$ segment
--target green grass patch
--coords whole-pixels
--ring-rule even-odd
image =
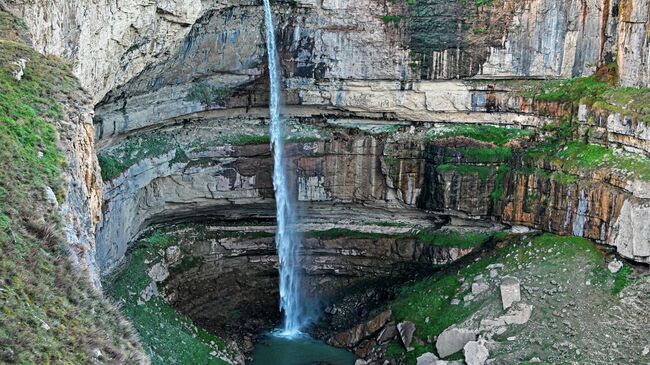
[[[243,134],[239,135],[233,135],[226,140],[233,145],[248,145],[267,144],[271,144],[271,139],[270,135],[266,135]]]
[[[132,166],[145,159],[162,155],[178,148],[176,143],[172,141],[171,137],[153,133],[144,135],[130,136],[120,143],[119,146],[106,152],[99,152],[98,158],[102,174],[102,178],[106,181],[111,180],[118,176]]]
[[[492,199],[495,203],[500,201],[503,196],[505,189],[505,176],[509,173],[511,169],[509,165],[501,165],[497,167],[495,175],[495,184],[494,189],[490,195]]]
[[[645,157],[629,153],[625,153],[615,154],[613,150],[603,146],[590,144],[577,141],[571,141],[562,147],[556,140],[551,140],[540,144],[532,146],[526,152],[525,158],[532,160],[553,160],[557,163],[562,166],[563,172],[556,177],[561,181],[572,182],[576,180],[572,175],[579,171],[588,171],[599,168],[608,168],[617,169],[630,174],[632,176],[646,181],[650,181],[650,159]]]
[[[441,231],[414,228],[408,232],[400,233],[389,233],[363,232],[342,228],[334,228],[323,231],[313,231],[305,233],[305,237],[323,239],[323,240],[340,238],[363,239],[377,239],[384,238],[407,239],[413,239],[428,245],[446,247],[458,247],[464,249],[476,247],[485,243],[494,236],[494,233],[486,232],[473,232]]]
[[[60,174],[67,163],[63,153],[57,149],[58,134],[68,132],[64,119],[65,103],[69,103],[73,109],[84,102],[77,80],[71,75],[69,66],[57,58],[44,56],[20,42],[26,39],[21,22],[9,14],[0,11],[0,253],[0,346],[2,350],[0,362],[23,364],[83,364],[95,362],[138,363],[142,353],[129,325],[122,320],[118,312],[91,288],[86,278],[75,269],[69,259],[70,251],[60,220],[60,216],[47,205],[44,192],[47,186],[54,191],[60,204],[65,197],[67,188]],[[22,58],[27,60],[25,73],[21,81],[14,80],[12,73],[17,67],[12,64]],[[103,360],[94,359],[97,348],[104,355]]]
[[[382,20],[385,24],[389,24],[392,23],[398,25],[401,21],[401,16],[397,15],[384,15],[386,16],[382,16]]]
[[[216,105],[224,106],[227,100],[233,95],[233,90],[227,87],[211,85],[206,82],[201,82],[192,86],[186,97],[186,100],[191,101],[197,101],[207,106]]]
[[[458,148],[457,150],[461,152],[466,159],[475,163],[500,163],[509,162],[512,156],[512,148],[497,146],[499,147],[468,147]]]
[[[533,98],[540,101],[570,103],[584,102],[590,104],[602,100],[602,94],[614,86],[605,81],[599,81],[597,77],[593,75],[586,77],[581,77],[565,80],[559,80],[549,81],[542,83],[532,90],[523,94],[523,96]]]
[[[488,241],[492,237],[492,233],[482,232],[472,232],[462,233],[454,231],[436,231],[423,230],[415,232],[414,236],[420,241],[434,246],[457,247],[464,249],[476,247],[481,245]]]
[[[352,230],[344,228],[332,228],[332,229],[320,231],[313,231],[305,232],[305,237],[312,238],[317,238],[325,240],[341,238],[366,239],[393,238],[398,238],[403,236],[400,234],[390,234],[371,232],[364,232]]]
[[[502,146],[515,139],[528,138],[535,133],[530,130],[511,128],[507,128],[484,125],[465,124],[459,125],[447,126],[443,128],[435,128],[428,131],[425,135],[427,139],[438,139],[454,137],[465,137],[484,142],[496,144],[498,146]]]
[[[614,283],[612,289],[612,294],[617,295],[626,287],[633,282],[632,274],[634,269],[629,265],[625,264],[615,275]]]
[[[595,102],[594,107],[610,111],[610,112],[619,113],[624,116],[628,116],[635,120],[649,124],[650,122],[650,88],[610,88],[601,95],[602,100]]]

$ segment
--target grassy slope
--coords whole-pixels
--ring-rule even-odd
[[[140,336],[142,343],[154,364],[211,364],[218,365],[226,363],[218,355],[227,353],[225,342],[219,338],[194,325],[188,317],[181,314],[159,297],[155,297],[143,304],[137,304],[141,291],[148,286],[151,280],[147,273],[148,268],[163,259],[160,251],[175,244],[177,240],[172,236],[159,231],[140,241],[129,257],[129,261],[120,273],[115,277],[107,290],[112,297],[121,304],[121,311],[132,321]],[[183,260],[175,267],[170,270],[182,270]]]
[[[434,338],[449,326],[462,322],[487,304],[499,300],[498,292],[493,292],[489,295],[480,297],[467,306],[449,304],[452,298],[462,299],[469,289],[461,289],[462,282],[471,282],[475,276],[481,274],[487,277],[489,272],[485,267],[494,263],[502,263],[506,267],[499,271],[500,276],[513,275],[520,277],[542,278],[546,281],[552,279],[562,282],[565,273],[580,266],[585,266],[593,289],[603,298],[614,298],[630,281],[631,268],[626,266],[617,274],[612,274],[606,269],[602,255],[590,241],[577,237],[561,237],[549,234],[544,234],[528,241],[511,238],[505,247],[498,249],[493,253],[456,271],[431,278],[405,286],[391,305],[395,318],[399,321],[409,320],[416,324],[415,336],[421,339]],[[394,342],[388,347],[387,358],[405,358],[407,363],[415,363],[415,358],[426,351],[435,352],[435,345],[415,345],[416,350],[406,353],[398,342]],[[539,252],[551,252],[555,255],[545,254],[542,261],[535,255]],[[549,309],[535,307],[541,312]]]
[[[52,187],[60,202],[65,193],[60,175],[66,159],[57,149],[57,129],[63,116],[60,102],[66,100],[67,96],[79,92],[77,81],[71,76],[68,68],[59,60],[43,57],[21,42],[20,22],[0,11],[0,111],[0,248],[0,363],[77,364],[115,360],[123,362],[137,363],[142,353],[132,336],[132,331],[115,310],[89,287],[85,279],[75,274],[70,262],[57,215],[47,207],[44,192],[46,186]],[[11,63],[20,58],[28,59],[26,74],[20,83],[11,76]]]

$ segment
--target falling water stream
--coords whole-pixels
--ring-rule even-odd
[[[275,193],[277,222],[276,243],[279,260],[280,309],[284,315],[284,321],[280,329],[274,332],[259,343],[253,351],[254,365],[300,365],[318,362],[324,362],[334,365],[351,365],[355,360],[355,356],[344,350],[331,347],[322,342],[312,339],[302,331],[316,316],[310,315],[309,305],[301,288],[299,253],[302,237],[295,231],[297,216],[293,201],[289,191],[288,181],[289,172],[284,148],[286,133],[280,114],[281,96],[281,79],[270,0],[263,0],[270,81],[270,114],[271,124],[270,131],[274,162],[273,182]]]
[[[280,308],[284,315],[284,323],[280,332],[283,336],[290,337],[299,335],[302,329],[308,322],[301,291],[301,279],[299,273],[299,260],[300,238],[295,231],[296,211],[288,189],[288,171],[284,147],[286,134],[283,122],[280,116],[281,78],[278,63],[278,57],[270,1],[264,0],[264,6],[268,60],[270,79],[270,113],[271,125],[270,130],[274,161],[273,181],[275,192],[277,224],[276,242],[280,265]]]

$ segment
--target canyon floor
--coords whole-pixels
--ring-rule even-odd
[[[650,279],[645,268],[624,263],[615,273],[608,269],[608,263],[621,263],[609,250],[578,237],[563,237],[535,232],[520,234],[493,230],[461,257],[447,265],[434,265],[428,272],[416,276],[394,276],[379,286],[368,280],[355,287],[354,293],[342,291],[325,304],[322,322],[312,329],[315,335],[332,344],[352,351],[369,364],[429,364],[421,358],[426,352],[438,355],[437,340],[449,327],[467,332],[489,351],[489,364],[547,363],[552,364],[642,364],[648,361],[648,339],[644,334],[649,325],[645,310],[650,303]],[[211,334],[167,303],[176,303],[176,308],[195,315],[197,304],[182,304],[172,286],[204,280],[201,267],[210,266],[210,249],[196,244],[193,225],[153,232],[142,239],[131,253],[125,268],[114,279],[109,292],[138,330],[145,348],[155,364],[244,362],[260,335],[278,325],[276,261],[272,258],[272,225],[256,222],[246,226],[207,226],[208,242],[228,242],[237,252],[231,251],[221,256],[244,257],[250,267],[220,263],[220,273],[204,283],[225,287],[217,296],[231,295],[209,315],[222,318],[206,325],[219,329]],[[334,239],[377,241],[393,237],[396,233],[372,233],[340,229],[336,231],[316,231],[309,236],[327,236],[323,242]],[[503,310],[499,284],[507,277],[516,277],[521,284],[521,300],[508,310]],[[411,322],[415,329],[407,347],[396,325]],[[463,360],[462,347],[432,365]],[[378,278],[380,271],[358,267],[357,275]],[[332,271],[319,277],[320,286],[338,275]],[[264,269],[253,269],[254,262],[266,262]],[[266,281],[264,289],[250,287]],[[260,296],[256,299],[234,298],[242,296]],[[227,275],[234,270],[239,281]],[[257,302],[258,310],[246,311]],[[314,275],[318,268],[305,268]],[[255,278],[257,284],[245,283]],[[208,303],[215,305],[214,297]]]

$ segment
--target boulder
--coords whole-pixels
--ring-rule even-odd
[[[181,249],[177,246],[171,246],[166,249],[165,254],[166,260],[171,264],[175,263],[181,259],[182,258],[182,254]]]
[[[141,305],[145,304],[148,301],[153,297],[159,295],[159,294],[156,283],[152,280],[149,285],[143,289],[140,293],[140,297],[138,300],[138,304]]]
[[[363,340],[373,336],[377,333],[380,333],[377,337],[385,341],[391,338],[391,334],[383,332],[391,316],[391,311],[387,310],[366,322],[360,324],[345,331],[338,333],[331,337],[328,341],[330,345],[338,347],[351,348],[358,346]]]
[[[471,289],[472,295],[476,296],[488,290],[489,289],[489,285],[483,278],[480,279],[473,283]]]
[[[506,314],[498,318],[498,320],[502,320],[507,324],[523,324],[527,323],[531,316],[533,308],[533,306],[529,304],[523,303],[515,303]]]
[[[436,365],[437,361],[439,360],[433,353],[427,352],[416,358],[416,365]]]
[[[149,276],[156,282],[161,282],[165,280],[169,275],[169,272],[167,267],[168,266],[163,263],[159,262],[152,267],[151,268],[148,273]]]
[[[409,321],[405,321],[398,324],[397,329],[400,335],[400,337],[405,348],[408,349],[411,343],[415,329],[415,324]]]
[[[21,81],[25,73],[26,65],[27,60],[22,58],[12,63],[13,68],[12,71],[12,75],[17,81]]]
[[[615,259],[609,263],[608,266],[608,270],[612,273],[617,273],[623,267],[623,263],[620,261],[616,259]]]
[[[503,308],[504,309],[508,309],[512,304],[521,300],[520,285],[519,279],[512,277],[504,277],[501,282],[500,286],[500,290]]]
[[[471,341],[476,341],[476,334],[471,330],[453,327],[448,328],[439,335],[435,345],[439,356],[443,358],[462,350],[465,345],[466,344]]]
[[[489,352],[485,345],[483,340],[477,341],[471,341],[464,345],[464,353],[465,361],[467,365],[484,365],[489,357]]]

